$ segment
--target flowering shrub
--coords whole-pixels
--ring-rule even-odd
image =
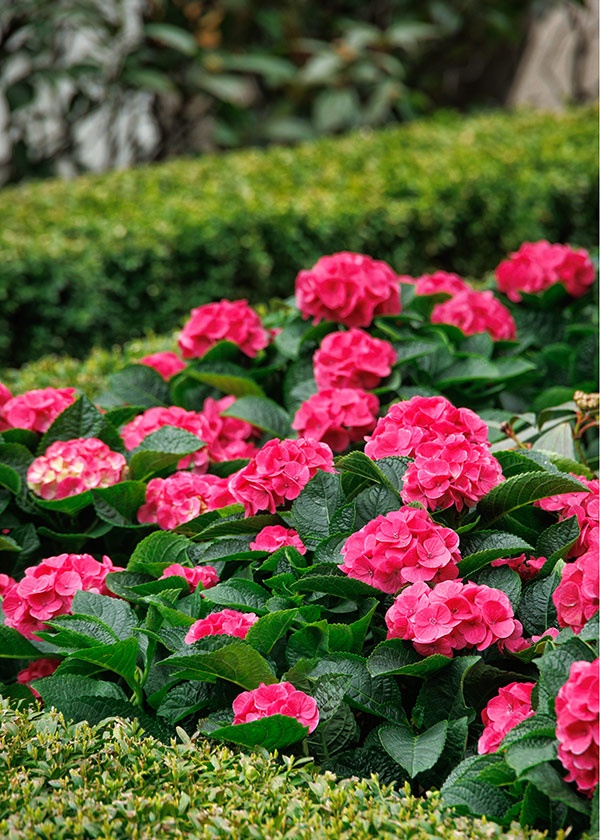
[[[590,762],[598,718],[590,678],[568,677],[573,662],[585,669],[598,658],[598,400],[590,370],[596,332],[591,294],[552,310],[553,295],[506,302],[520,329],[509,345],[484,331],[471,335],[430,318],[441,297],[475,294],[459,276],[444,271],[407,279],[369,257],[344,253],[327,257],[298,277],[299,312],[289,301],[260,318],[242,302],[200,306],[181,335],[188,348],[175,376],[163,377],[141,364],[114,373],[97,406],[82,395],[55,411],[47,428],[4,426],[0,436],[1,694],[35,703],[18,676],[26,664],[50,657],[62,665],[34,682],[42,701],[73,720],[102,720],[108,712],[134,718],[167,744],[178,729],[244,747],[304,753],[339,775],[378,776],[420,792],[440,787],[445,803],[509,826],[512,820],[577,837],[589,827],[598,767]],[[478,323],[494,312],[490,302]],[[492,280],[481,294],[489,302]]]
[[[311,732],[316,728],[319,718],[319,714],[316,702],[313,698],[303,692],[298,690],[290,682],[283,682],[269,685],[261,684],[255,689],[239,694],[233,702],[234,720],[234,725],[252,721],[277,714],[295,718]]]
[[[516,339],[516,325],[510,312],[494,295],[492,291],[465,290],[455,294],[447,301],[435,305],[431,314],[432,323],[450,324],[460,328],[465,335],[472,335],[485,332],[489,334],[494,341],[511,340]]]
[[[594,282],[595,272],[588,252],[583,249],[575,249],[563,244],[551,244],[545,240],[532,243],[525,243],[497,266],[495,271],[499,291],[503,292],[512,301],[519,302],[522,298],[521,293],[538,294],[554,284],[561,283],[570,296],[579,297],[585,294]]]
[[[327,388],[313,395],[303,403],[296,413],[292,425],[301,437],[324,442],[335,452],[343,452],[351,444],[362,440],[375,427],[380,400],[373,394],[356,388]]]
[[[568,773],[565,780],[576,783],[578,789],[590,797],[598,786],[599,774],[599,717],[600,675],[600,658],[590,662],[574,662],[571,666],[568,679],[560,689],[555,702],[557,720],[556,733],[559,743],[557,756]]]
[[[243,353],[250,357],[254,357],[269,344],[270,338],[269,333],[263,328],[259,317],[245,300],[230,301],[223,299],[219,302],[211,303],[192,309],[190,317],[181,332],[178,341],[179,349],[185,359],[201,357],[219,341],[228,341],[237,345]]]
[[[197,620],[190,628],[185,637],[185,643],[191,644],[201,638],[211,635],[228,635],[244,639],[252,625],[259,619],[255,613],[244,613],[226,608],[220,611],[212,613],[202,619]]]
[[[531,702],[531,695],[535,683],[512,682],[500,689],[497,695],[491,699],[482,711],[481,716],[484,727],[484,731],[478,742],[478,752],[482,754],[495,752],[498,748],[505,735],[519,723],[534,714]]]
[[[151,367],[159,373],[165,380],[169,380],[174,375],[185,369],[186,365],[184,361],[173,351],[162,351],[147,355],[139,359],[139,363]]]
[[[384,377],[389,376],[397,355],[392,345],[388,342],[372,336],[364,330],[353,327],[346,331],[336,331],[325,336],[313,357],[314,377],[319,390],[324,390],[328,388],[347,388],[370,389],[376,388]]]
[[[20,395],[7,399],[0,404],[0,430],[14,428],[26,429],[41,433],[46,432],[52,423],[61,412],[76,400],[76,392],[74,388],[49,388],[32,390]],[[8,394],[3,393],[3,399]]]
[[[368,327],[376,315],[400,313],[401,307],[399,293],[399,278],[388,264],[365,255],[348,252],[341,252],[330,256],[321,257],[310,270],[301,270],[296,279],[296,303],[304,319],[312,316],[314,324],[324,320],[334,321],[349,327]]]
[[[123,455],[110,449],[107,445],[97,438],[77,438],[72,440],[57,441],[50,445],[44,454],[35,459],[30,465],[27,471],[27,486],[37,495],[46,500],[63,499],[86,491],[90,489],[107,487],[118,483],[124,479],[127,472],[127,462]]]

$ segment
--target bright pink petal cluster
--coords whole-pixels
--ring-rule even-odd
[[[588,620],[600,610],[599,594],[600,590],[598,552],[597,548],[587,552],[564,566],[562,572],[561,580],[553,593],[552,598],[557,610],[558,623],[562,627],[570,627],[574,632],[579,633]]]
[[[575,249],[563,244],[551,244],[545,240],[531,243],[527,242],[522,244],[518,251],[511,253],[508,258],[500,263],[495,271],[499,291],[507,295],[510,300],[517,302],[521,301],[521,293],[538,294],[555,284],[562,283],[570,296],[579,297],[585,294],[593,283],[595,278],[595,271],[588,252],[583,249]]]
[[[535,684],[527,682],[513,682],[499,689],[498,694],[493,697],[482,711],[481,715],[484,726],[484,730],[478,742],[478,750],[479,754],[495,753],[506,734],[522,721],[534,714],[531,704],[531,695]]]
[[[522,581],[528,581],[534,578],[546,562],[547,558],[543,557],[538,558],[524,554],[511,558],[499,558],[492,561],[491,566],[496,567],[505,565],[517,572]]]
[[[178,373],[186,367],[185,363],[174,351],[162,351],[147,355],[139,359],[139,363],[151,367],[159,373],[165,380],[169,380],[173,376]]]
[[[269,685],[262,683],[255,689],[240,693],[233,702],[234,724],[245,723],[278,714],[295,718],[311,732],[318,726],[319,714],[316,702],[311,696],[297,689],[288,681]]]
[[[457,327],[466,335],[472,335],[480,333],[488,333],[494,341],[516,339],[516,325],[510,312],[494,295],[492,291],[465,290],[456,294],[450,299],[435,305],[431,314],[431,323],[449,324]]]
[[[0,405],[0,429],[20,428],[42,433],[47,431],[59,414],[74,402],[76,398],[76,390],[72,388],[58,388],[48,387],[43,389],[35,389],[18,396],[10,398]]]
[[[358,328],[352,328],[346,331],[338,331],[330,333],[324,337],[319,348],[313,356],[314,377],[319,390],[330,388],[351,388],[372,389],[377,387],[383,378],[389,376],[392,366],[396,360],[397,354],[392,345],[387,341],[373,337],[367,332]]]
[[[301,270],[296,279],[296,304],[304,319],[312,316],[315,324],[323,320],[336,322],[349,327],[368,327],[376,315],[397,314],[401,311],[398,277],[388,264],[365,255],[349,252],[340,252],[332,255],[321,257],[310,270]]]
[[[179,336],[178,343],[181,353],[185,359],[201,357],[219,341],[228,341],[237,345],[243,353],[250,357],[254,357],[270,343],[271,336],[263,326],[258,315],[248,304],[247,300],[230,301],[223,298],[222,301],[206,304],[191,310],[190,317],[184,326]]]
[[[220,611],[212,613],[202,619],[197,620],[190,628],[185,637],[185,643],[190,644],[206,636],[213,635],[227,635],[245,639],[249,629],[259,618],[255,613],[243,613],[239,611],[226,608]]]
[[[525,650],[535,645],[541,640],[555,639],[559,634],[559,629],[555,627],[549,627],[541,634],[535,634],[528,638],[516,633],[508,639],[499,641],[497,644],[498,650],[502,653],[508,652],[515,653]]]
[[[290,546],[294,547],[302,554],[306,553],[306,547],[302,542],[296,530],[277,525],[265,526],[256,536],[249,546],[251,550],[264,551],[272,553],[284,546]]]
[[[42,658],[32,662],[25,668],[18,672],[16,679],[19,684],[27,685],[34,696],[39,699],[40,695],[31,684],[34,680],[53,675],[61,661],[60,659],[52,658]]]
[[[387,638],[399,638],[412,641],[416,651],[426,656],[436,653],[451,657],[454,650],[474,647],[478,650],[484,650],[499,641],[522,636],[522,626],[514,617],[513,608],[506,594],[500,590],[470,582],[464,583],[457,580],[445,580],[431,588],[423,581],[412,584],[401,591],[388,611],[385,618],[388,629]]]
[[[223,478],[210,474],[199,474],[183,471],[179,471],[164,479],[159,477],[151,479],[146,486],[146,501],[138,510],[137,516],[139,523],[158,524],[162,530],[172,530],[209,510],[214,510],[235,503],[236,500],[229,491],[229,478]]]
[[[292,423],[292,428],[299,432],[299,436],[326,443],[334,452],[344,452],[352,442],[362,441],[367,433],[374,429],[379,408],[379,399],[373,394],[358,388],[328,388],[310,396],[300,407],[296,413]]]
[[[16,580],[13,578],[3,573],[0,573],[0,597],[3,597],[6,592],[12,587],[16,584]]]
[[[35,638],[35,633],[44,627],[44,623],[58,615],[69,613],[75,592],[82,590],[111,595],[105,585],[106,574],[124,569],[114,566],[109,557],[104,556],[101,563],[88,554],[62,554],[43,559],[38,565],[26,568],[24,577],[5,593],[2,605],[7,625],[17,630],[27,638]]]
[[[568,553],[568,557],[577,557],[591,550],[597,553],[600,540],[600,481],[596,479],[588,480],[581,476],[573,475],[578,481],[587,487],[589,491],[566,493],[545,498],[536,503],[544,510],[558,513],[558,521],[562,521],[576,515],[580,531],[578,538]]]
[[[196,412],[173,406],[167,408],[157,407],[148,409],[136,417],[122,428],[121,432],[126,448],[131,450],[138,446],[148,435],[165,426],[171,426],[188,431],[207,445],[190,456],[183,457],[177,466],[181,471],[191,466],[197,472],[205,472],[210,462],[219,462],[251,457],[256,452],[256,448],[248,439],[256,434],[255,430],[248,422],[221,414],[235,402],[234,396],[227,396],[217,400],[210,398],[205,400],[202,411]]]
[[[111,450],[107,444],[96,438],[78,438],[66,441],[56,441],[50,445],[44,454],[36,458],[30,465],[27,472],[27,483],[32,492],[46,500],[57,500],[79,494],[87,490],[111,486],[125,479],[127,471],[127,463],[124,456]]]
[[[190,592],[194,592],[200,584],[203,589],[208,589],[219,583],[219,577],[214,567],[210,566],[205,566],[185,567],[180,564],[174,563],[164,569],[161,576],[161,579],[167,578],[171,576],[176,576],[183,577],[189,585]]]
[[[232,476],[228,485],[236,500],[244,505],[247,515],[254,515],[260,511],[276,512],[277,507],[297,498],[304,487],[317,471],[334,472],[332,451],[326,444],[306,438],[295,439],[269,440],[247,465]]]
[[[559,690],[555,703],[557,721],[556,736],[559,742],[558,759],[569,773],[564,779],[568,782],[575,782],[579,791],[591,797],[599,782],[599,708],[600,686],[600,658],[592,662],[576,661],[571,666],[568,680]]]
[[[420,296],[442,293],[454,295],[460,292],[467,291],[471,288],[460,276],[454,273],[439,270],[430,274],[426,274],[416,278],[406,275],[401,275],[399,278],[400,282],[415,285],[415,293]]]
[[[345,561],[339,568],[351,577],[361,580],[387,593],[393,594],[406,584],[421,581],[438,582],[458,577],[457,563],[460,559],[458,534],[449,528],[438,525],[424,509],[405,506],[387,514],[378,516],[348,538],[341,549]]]
[[[4,385],[0,380],[0,432],[3,428],[2,423],[2,408],[7,402],[13,398],[13,396],[11,392],[6,385]]]

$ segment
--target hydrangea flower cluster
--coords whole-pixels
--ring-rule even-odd
[[[44,623],[59,615],[69,613],[75,592],[82,590],[107,595],[111,594],[105,585],[106,574],[124,570],[114,565],[108,556],[104,556],[101,562],[96,560],[90,554],[63,554],[43,559],[38,565],[26,568],[23,578],[5,592],[2,605],[7,626],[14,628],[28,639],[36,638],[35,633],[44,628]]]
[[[210,474],[199,474],[183,471],[179,471],[164,479],[159,477],[151,479],[146,486],[145,503],[138,508],[137,518],[140,523],[157,523],[162,530],[172,530],[185,523],[210,510],[215,510],[237,502],[229,490],[229,478],[223,478]]]
[[[7,402],[13,398],[13,396],[9,388],[0,381],[0,431],[2,428],[1,424],[2,420],[1,421],[2,414],[1,409]]]
[[[387,638],[399,638],[412,641],[416,651],[425,656],[438,653],[452,658],[454,650],[474,647],[481,652],[498,641],[522,636],[522,626],[514,617],[513,609],[507,595],[500,590],[470,582],[464,583],[458,580],[445,580],[431,588],[425,582],[419,581],[402,590],[386,614]]]
[[[426,274],[416,278],[406,275],[401,275],[399,279],[401,283],[411,284],[415,286],[415,294],[419,296],[423,296],[441,293],[446,293],[453,296],[461,292],[467,291],[471,289],[470,285],[455,273],[439,270],[430,274]]]
[[[294,547],[302,554],[306,553],[306,547],[302,542],[296,530],[292,528],[288,528],[278,525],[265,526],[256,536],[249,546],[251,550],[260,551],[264,551],[272,553],[284,546],[290,546]]]
[[[229,487],[236,500],[244,505],[246,513],[251,516],[260,511],[276,512],[277,507],[297,498],[303,488],[318,470],[333,472],[333,453],[326,444],[305,438],[297,440],[287,439],[280,440],[274,439],[267,442],[248,464],[230,478]]]
[[[522,554],[513,558],[499,558],[492,561],[490,566],[496,567],[505,565],[517,573],[523,582],[528,581],[534,578],[546,562],[547,558],[541,557],[537,558],[530,555]]]
[[[82,493],[87,490],[111,486],[125,479],[127,471],[127,463],[124,456],[111,450],[104,442],[96,438],[78,438],[67,441],[56,441],[50,445],[44,454],[33,460],[27,471],[27,486],[37,495],[46,500],[58,500]]]
[[[226,608],[220,611],[212,613],[202,619],[197,620],[190,628],[185,637],[185,643],[191,644],[203,637],[211,635],[223,635],[234,636],[238,638],[245,639],[249,629],[259,618],[255,613],[244,613],[232,609]]]
[[[552,599],[557,611],[558,622],[561,627],[570,627],[575,633],[579,633],[588,620],[600,610],[599,594],[600,590],[598,552],[588,551],[571,563],[567,563],[563,568],[560,582],[552,595]]]
[[[511,340],[516,339],[516,325],[510,312],[494,295],[492,291],[467,290],[455,294],[448,300],[435,305],[431,314],[431,323],[449,324],[457,327],[466,335],[471,335],[487,332],[494,341]]]
[[[372,460],[397,455],[414,458],[406,471],[401,495],[404,502],[419,501],[433,511],[455,505],[458,511],[474,505],[503,479],[500,465],[491,453],[488,441],[486,424],[472,410],[454,407],[445,397],[422,397],[418,396],[406,401],[393,404],[386,415],[378,421],[374,431],[365,445],[365,452]]]
[[[579,475],[573,475],[579,482],[587,487],[588,491],[561,494],[543,499],[536,503],[544,510],[557,513],[559,522],[576,515],[580,531],[578,538],[568,553],[568,557],[578,557],[589,551],[597,553],[600,540],[600,481],[596,479],[589,480]]]
[[[319,714],[316,702],[311,696],[297,689],[289,682],[282,682],[269,685],[262,683],[255,689],[243,692],[237,696],[233,702],[234,719],[233,724],[245,723],[278,714],[295,718],[311,732],[318,726]]]
[[[349,252],[340,252],[332,255],[321,257],[310,270],[301,270],[296,279],[296,304],[304,319],[312,316],[314,324],[324,320],[332,321],[349,327],[365,327],[370,325],[376,315],[397,314],[401,311],[398,277],[388,264],[365,255]]]
[[[48,388],[31,390],[21,395],[10,398],[0,404],[0,431],[12,428],[21,428],[44,434],[60,414],[76,400],[76,388]]]
[[[162,351],[147,355],[139,359],[139,363],[151,367],[163,377],[167,381],[186,367],[185,363],[174,351]]]
[[[184,326],[178,338],[179,349],[185,359],[200,358],[219,341],[228,341],[236,344],[245,355],[253,358],[270,343],[270,334],[264,328],[258,315],[244,299],[233,301],[222,299],[221,301],[206,304],[191,310],[190,317]]]
[[[292,428],[299,432],[299,436],[326,443],[335,452],[342,452],[348,448],[351,443],[363,440],[366,434],[374,429],[379,409],[379,400],[374,394],[355,388],[328,388],[310,396],[300,407],[296,413],[292,423]]]
[[[486,754],[496,752],[506,734],[519,723],[534,714],[531,704],[531,695],[535,684],[528,682],[512,682],[499,689],[498,694],[493,697],[482,711],[481,715],[484,726],[484,730],[478,742],[478,754]]]
[[[56,670],[61,660],[54,658],[41,658],[32,662],[17,673],[16,680],[19,684],[28,686],[34,697],[40,700],[40,693],[30,684],[35,680],[52,675]]]
[[[0,597],[3,597],[6,592],[14,585],[16,584],[16,580],[8,575],[0,572]]]
[[[388,376],[397,357],[397,353],[389,342],[372,336],[364,330],[357,328],[351,328],[346,331],[335,331],[325,336],[313,357],[314,378],[319,390],[330,388],[351,388],[372,389],[377,387],[383,379]]]
[[[568,772],[565,778],[566,782],[575,782],[579,791],[591,798],[599,780],[599,708],[600,686],[600,658],[592,662],[578,661],[571,665],[569,678],[559,691],[555,703],[555,708],[557,719],[556,736],[559,742],[558,758]]]
[[[576,249],[564,244],[551,244],[545,240],[531,243],[527,242],[498,265],[495,272],[499,290],[511,300],[519,303],[522,299],[521,292],[532,294],[539,294],[557,283],[563,284],[568,294],[575,298],[585,294],[593,283],[595,278],[595,271],[588,252],[583,249]]]
[[[171,576],[183,577],[189,585],[190,592],[194,592],[200,584],[203,589],[208,589],[219,583],[219,577],[215,568],[211,566],[205,566],[185,567],[180,564],[174,563],[165,568],[162,573],[161,579],[167,578]]]
[[[387,593],[393,594],[406,584],[424,581],[435,583],[459,577],[457,563],[460,559],[458,534],[449,528],[438,525],[424,509],[405,506],[396,511],[376,517],[347,539],[341,549],[345,562],[339,567],[347,574]]]

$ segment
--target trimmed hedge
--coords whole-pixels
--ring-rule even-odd
[[[489,113],[467,118],[445,112],[427,120],[374,132],[358,132],[341,139],[327,139],[293,148],[245,151],[78,179],[75,183],[42,182],[2,191],[2,222],[0,226],[0,364],[15,365],[53,351],[83,357],[92,345],[109,346],[153,330],[163,332],[177,327],[191,307],[219,297],[248,297],[253,302],[291,293],[296,271],[313,264],[319,256],[341,250],[361,251],[390,262],[399,273],[417,273],[437,267],[474,277],[492,269],[510,251],[526,240],[548,239],[590,248],[597,242],[598,194],[597,111],[586,107],[560,115],[532,113]]]
[[[0,700],[0,836],[16,840],[90,838],[106,840],[157,840],[164,838],[195,840],[232,836],[240,840],[365,840],[376,836],[382,840],[444,838],[454,840],[543,840],[545,833],[523,829],[515,823],[508,832],[482,818],[473,820],[445,810],[436,792],[422,799],[380,784],[377,780],[337,779],[332,773],[318,774],[314,765],[261,751],[247,756],[202,740],[187,739],[184,743],[165,745],[145,735],[137,723],[113,718],[92,727],[84,723],[68,726],[58,713],[15,712]]]

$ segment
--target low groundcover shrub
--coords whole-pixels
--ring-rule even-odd
[[[407,785],[414,795],[439,789],[446,805],[471,815],[579,836],[596,820],[598,797],[598,478],[598,395],[593,393],[595,269],[586,251],[543,241],[525,244],[498,265],[488,288],[474,289],[457,274],[396,275],[387,263],[352,251],[324,256],[296,277],[296,297],[261,319],[245,300],[219,301],[193,308],[174,349],[144,358],[114,374],[96,404],[73,389],[39,389],[16,395],[0,389],[0,562],[2,695],[55,708],[68,719],[96,725],[113,716],[137,721],[147,733],[167,744],[178,729],[186,736],[314,758],[321,770]]]

